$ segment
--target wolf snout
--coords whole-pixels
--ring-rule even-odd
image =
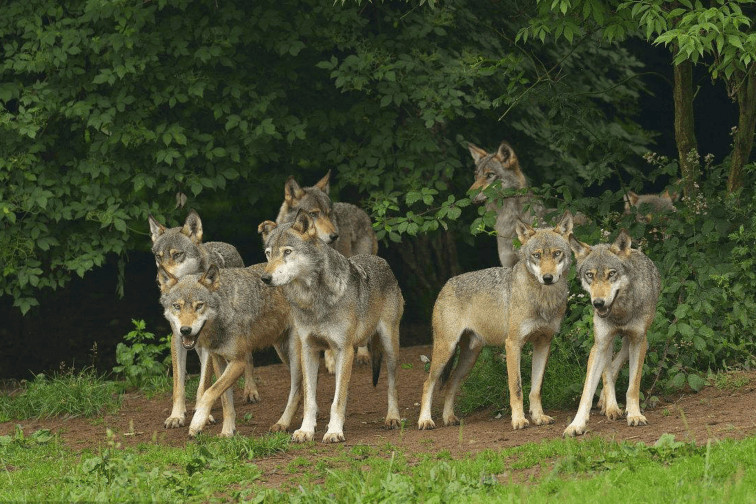
[[[542,277],[544,284],[548,285],[552,283],[554,279],[553,275],[551,274],[544,274]]]
[[[339,235],[338,233],[331,233],[330,232],[329,237],[332,243],[333,242],[337,239],[338,239]]]
[[[272,275],[268,273],[265,273],[260,276],[261,280],[266,284],[270,285],[272,281]]]
[[[600,298],[597,298],[592,301],[593,306],[598,309],[602,308],[605,306],[605,302],[604,299]]]
[[[181,326],[180,329],[180,333],[185,336],[187,336],[191,334],[192,332],[192,328],[189,326]]]

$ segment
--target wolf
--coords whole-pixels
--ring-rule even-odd
[[[347,258],[319,239],[315,220],[307,211],[299,210],[293,222],[279,226],[268,220],[259,226],[264,242],[265,252],[268,262],[261,280],[272,286],[281,286],[285,296],[291,305],[295,327],[301,346],[304,389],[304,413],[302,425],[292,436],[294,443],[313,440],[316,423],[316,388],[320,349],[331,349],[335,359],[336,384],[328,428],[323,438],[324,444],[345,441],[343,430],[345,417],[348,386],[351,375],[354,347],[370,344],[374,386],[379,376],[382,356],[386,354],[388,383],[388,409],[384,424],[389,428],[397,428],[400,422],[396,384],[396,370],[399,345],[399,326],[404,307],[404,301],[396,279],[386,261],[376,255],[360,254]]]
[[[634,208],[638,208],[638,214],[636,218],[637,222],[651,222],[653,215],[673,213],[677,211],[674,202],[674,198],[667,189],[659,195],[651,194],[645,194],[641,195],[637,194],[632,191],[628,191],[625,200],[625,214],[631,214]]]
[[[586,378],[578,410],[573,420],[564,432],[564,436],[575,436],[585,433],[594,394],[602,373],[604,386],[601,396],[602,411],[609,419],[616,420],[622,416],[622,412],[618,406],[615,393],[615,382],[620,368],[629,357],[629,383],[626,396],[628,426],[647,425],[647,420],[640,410],[639,395],[642,368],[647,348],[647,332],[654,318],[661,287],[660,274],[653,261],[641,252],[631,248],[631,238],[625,230],[621,231],[613,243],[590,246],[577,240],[574,236],[570,236],[570,246],[577,259],[577,274],[583,287],[590,295],[594,313],[594,343],[589,356]],[[622,347],[612,362],[613,341],[615,336],[622,336]]]
[[[332,202],[329,196],[330,188],[330,170],[314,186],[301,188],[291,175],[285,184],[284,199],[276,219],[277,225],[292,222],[300,209],[309,213],[314,223],[319,238],[347,257],[359,254],[377,254],[378,242],[369,216],[363,210],[352,204],[340,202]],[[357,349],[357,362],[365,365],[371,360],[367,348],[363,346]],[[334,361],[330,351],[325,351],[326,368],[333,374]]]
[[[235,433],[235,414],[232,388],[247,366],[252,352],[273,346],[281,359],[290,368],[291,384],[289,397],[284,413],[271,430],[284,431],[288,429],[301,397],[301,372],[298,340],[291,335],[292,323],[291,310],[280,289],[270,288],[260,281],[265,266],[257,265],[246,268],[220,269],[212,263],[205,272],[177,278],[161,266],[158,275],[161,293],[160,302],[164,309],[164,315],[171,325],[174,337],[184,349],[202,348],[208,353],[218,380],[211,386],[198,394],[196,410],[189,428],[189,436],[194,437],[201,431],[210,418],[210,409],[217,399],[221,398],[223,409],[223,422],[221,436],[228,437]],[[211,374],[208,368],[204,374]]]
[[[152,249],[157,266],[177,278],[192,274],[206,272],[211,263],[222,267],[244,267],[243,260],[234,246],[223,242],[213,242],[203,243],[203,226],[199,215],[192,209],[181,227],[167,228],[150,215],[148,220],[153,244]],[[186,363],[187,352],[182,346],[177,338],[172,338],[171,345],[173,380],[173,404],[171,413],[164,423],[166,428],[175,428],[183,425],[186,412],[185,397]],[[244,398],[249,402],[259,402],[259,395],[253,375],[253,362],[251,357],[245,369],[245,379]],[[207,353],[199,346],[197,351],[201,364],[201,375],[197,398],[200,398],[210,379],[211,374],[206,375]]]
[[[473,199],[474,203],[481,204],[486,203],[486,209],[490,211],[496,211],[497,217],[494,228],[497,233],[497,245],[499,258],[502,266],[511,267],[518,261],[518,255],[513,248],[512,241],[516,234],[515,228],[519,219],[528,224],[532,224],[534,220],[534,215],[540,220],[545,212],[544,207],[530,196],[517,196],[506,198],[500,206],[494,202],[487,202],[487,197],[483,192],[479,192]],[[483,190],[496,181],[500,181],[502,189],[524,189],[528,187],[524,174],[521,170],[517,155],[509,144],[504,141],[500,145],[497,151],[492,154],[471,143],[468,144],[468,149],[475,162],[475,181],[467,191]],[[526,211],[526,205],[530,205],[531,211]]]
[[[569,288],[567,278],[572,258],[568,239],[573,227],[572,214],[567,210],[554,228],[535,229],[527,223],[518,220],[515,230],[522,245],[519,251],[520,259],[512,268],[496,267],[467,273],[451,278],[439,293],[432,312],[433,350],[429,374],[424,384],[418,426],[419,430],[434,429],[435,424],[431,417],[431,408],[434,389],[440,377],[442,384],[447,381],[443,414],[444,425],[458,424],[459,420],[454,413],[454,400],[460,385],[469,373],[484,345],[505,345],[513,429],[518,430],[530,425],[523,412],[520,360],[522,348],[528,342],[533,342],[532,379],[529,400],[531,419],[535,425],[551,424],[555,421],[544,413],[541,401],[541,386],[553,335],[558,331],[566,309]],[[457,346],[459,350],[458,364],[452,371],[453,359]]]

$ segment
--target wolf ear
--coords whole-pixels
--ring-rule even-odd
[[[612,245],[610,247],[610,251],[616,255],[623,257],[630,255],[632,239],[625,229],[622,229]]]
[[[259,224],[258,228],[258,232],[262,237],[264,243],[267,239],[270,234],[277,226],[275,222],[267,220]]]
[[[570,211],[567,209],[554,229],[554,231],[566,237],[572,233],[573,227],[573,217]]]
[[[290,205],[294,205],[305,195],[304,191],[294,179],[293,175],[286,180],[285,186],[285,202]]]
[[[187,236],[196,244],[202,243],[203,233],[202,221],[196,211],[192,210],[187,217],[181,231],[181,233]]]
[[[220,271],[217,265],[211,264],[207,271],[199,278],[199,283],[206,287],[211,292],[217,290],[220,285]]]
[[[317,230],[315,227],[314,222],[312,218],[309,213],[300,208],[298,211],[291,229],[292,229],[303,235],[306,235],[312,237],[317,235]]]
[[[496,154],[496,157],[503,166],[504,168],[509,169],[516,167],[518,162],[517,157],[514,151],[510,145],[504,140],[500,145]]]
[[[588,244],[578,241],[571,232],[568,239],[570,247],[578,261],[583,259],[593,250]]]
[[[468,143],[468,149],[475,162],[476,163],[484,157],[488,155],[486,151],[478,147],[471,143]]]
[[[161,224],[150,214],[148,218],[150,229],[152,242],[154,243],[166,230],[165,226]]]
[[[518,238],[521,243],[524,244],[536,233],[535,229],[533,227],[519,219],[518,219],[515,227]]]
[[[660,198],[668,200],[669,202],[673,202],[674,201],[673,198],[667,189],[666,188],[664,192],[660,194]]]
[[[165,293],[169,291],[178,281],[177,277],[168,272],[162,265],[158,265],[157,280],[161,293]]]
[[[318,188],[326,194],[329,194],[330,188],[330,183],[329,183],[331,171],[329,169],[325,176],[318,181],[314,186]]]
[[[627,201],[629,204],[634,206],[637,205],[639,199],[639,195],[632,191],[628,191],[627,196]]]

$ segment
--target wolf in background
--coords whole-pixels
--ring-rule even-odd
[[[533,212],[540,220],[545,212],[542,205],[530,196],[516,196],[506,198],[499,206],[496,202],[488,201],[486,196],[483,192],[479,192],[472,201],[479,204],[486,203],[486,210],[495,211],[497,216],[494,228],[497,233],[497,245],[499,258],[502,266],[511,267],[517,262],[518,256],[513,248],[512,240],[516,235],[516,227],[518,219],[530,225],[533,221]],[[469,190],[483,190],[496,181],[500,181],[502,189],[523,189],[528,187],[525,177],[521,170],[518,158],[511,146],[506,142],[502,142],[496,152],[491,154],[469,142],[468,149],[475,162],[475,180]],[[529,202],[532,212],[526,211],[525,207]]]
[[[198,394],[196,411],[190,424],[189,436],[196,436],[210,419],[210,409],[217,399],[221,398],[223,409],[223,422],[221,437],[235,434],[235,412],[233,404],[233,386],[245,370],[252,352],[273,346],[281,359],[290,368],[291,384],[289,398],[283,415],[270,430],[277,431],[287,430],[296,411],[301,394],[301,373],[298,341],[291,334],[292,322],[290,309],[280,289],[267,287],[259,280],[265,265],[256,265],[246,268],[219,269],[212,264],[206,272],[185,276],[179,279],[160,266],[158,275],[161,292],[160,301],[164,309],[164,314],[172,328],[174,338],[179,341],[184,349],[201,348],[208,352],[218,379],[209,388]],[[211,374],[208,368],[204,374]]]
[[[460,385],[467,376],[485,345],[505,346],[513,430],[521,429],[529,425],[523,410],[520,362],[522,347],[528,342],[533,342],[532,377],[529,404],[532,422],[537,425],[554,423],[553,418],[544,414],[541,402],[541,386],[553,336],[558,330],[565,313],[569,288],[566,277],[571,263],[571,254],[568,239],[573,227],[572,215],[567,211],[554,229],[536,229],[519,220],[515,230],[522,245],[519,251],[520,259],[513,268],[499,267],[470,272],[451,278],[438,295],[432,314],[433,350],[429,375],[424,383],[418,427],[422,430],[435,428],[431,413],[433,393],[439,378],[446,383],[443,417],[445,425],[459,424],[454,412],[454,400]],[[458,346],[460,351],[457,365],[452,372],[454,353]]]
[[[272,286],[281,286],[285,296],[291,305],[295,328],[301,345],[304,388],[304,415],[302,425],[292,436],[294,442],[311,441],[314,437],[317,410],[316,393],[320,349],[331,349],[335,359],[335,392],[327,431],[322,442],[329,443],[344,441],[343,427],[345,419],[347,394],[353,363],[354,347],[370,344],[374,386],[378,380],[382,355],[386,354],[388,383],[388,408],[385,425],[390,428],[398,427],[400,422],[396,384],[397,357],[399,346],[399,327],[404,301],[396,279],[386,261],[376,255],[360,254],[347,258],[334,250],[318,237],[316,222],[308,212],[300,210],[292,223],[279,226],[270,221],[263,222],[259,228],[264,240],[265,251],[268,262],[262,280]]]
[[[346,257],[361,254],[377,254],[378,242],[369,216],[360,208],[352,204],[340,202],[332,202],[329,196],[330,188],[330,171],[313,186],[301,188],[291,175],[285,184],[284,201],[281,206],[276,221],[277,225],[292,222],[300,209],[308,212],[314,223],[318,237]],[[370,363],[370,356],[366,347],[362,346],[357,349],[357,361],[361,364]],[[325,354],[325,363],[329,372],[333,374],[334,362],[331,352],[327,350]]]
[[[167,228],[150,215],[148,220],[153,244],[152,249],[158,269],[162,268],[171,275],[177,278],[192,274],[204,273],[212,263],[224,268],[229,267],[244,267],[243,260],[234,246],[223,242],[211,242],[203,243],[203,226],[199,215],[192,209],[181,227]],[[185,391],[187,351],[174,335],[171,341],[171,348],[173,380],[173,389],[172,410],[165,422],[165,428],[175,428],[183,425],[186,412]],[[244,398],[249,402],[258,402],[259,395],[253,375],[253,363],[251,355],[249,362],[245,369],[245,379]],[[197,397],[198,401],[209,382],[211,375],[206,373],[207,354],[202,347],[197,349],[201,364],[201,374]]]
[[[625,214],[631,214],[634,208],[638,209],[638,214],[636,220],[640,222],[651,222],[653,215],[675,213],[677,210],[674,204],[675,199],[667,189],[659,195],[653,194],[637,194],[632,191],[628,191],[625,200]]]
[[[615,384],[619,370],[629,357],[629,383],[626,396],[627,422],[629,426],[647,425],[647,420],[640,412],[639,395],[642,368],[648,344],[647,332],[654,318],[661,287],[660,275],[653,261],[639,251],[631,248],[631,238],[623,229],[612,244],[601,244],[590,246],[570,236],[570,245],[577,259],[577,273],[583,287],[590,295],[594,313],[594,343],[589,356],[586,378],[578,410],[573,420],[564,432],[565,437],[583,434],[586,430],[593,397],[602,374],[604,386],[600,403],[602,410],[611,421],[622,417],[622,412],[617,403],[615,389]],[[622,347],[612,362],[614,336],[622,336]]]

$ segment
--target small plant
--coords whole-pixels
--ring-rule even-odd
[[[146,323],[142,320],[131,320],[135,328],[124,336],[125,341],[118,344],[116,350],[116,360],[118,365],[113,368],[114,373],[122,374],[126,382],[126,386],[130,388],[140,388],[164,376],[166,368],[170,365],[170,335],[159,339],[151,332],[146,331]]]

